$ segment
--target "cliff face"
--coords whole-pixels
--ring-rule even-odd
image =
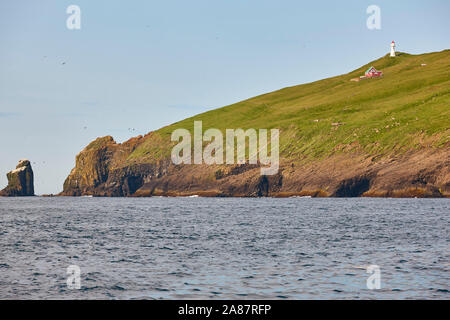
[[[15,170],[10,171],[7,175],[8,183],[7,187],[0,192],[0,196],[34,196],[34,180],[33,173],[30,162],[29,160],[20,160]]]
[[[60,195],[73,196],[87,195],[106,196],[129,196],[135,193],[138,188],[142,186],[144,180],[159,172],[159,166],[150,164],[135,164],[123,166],[126,158],[142,140],[142,137],[134,138],[123,144],[117,144],[110,135],[95,140],[90,144],[76,156],[76,165],[67,178],[64,183],[63,191]]]
[[[357,197],[362,196],[385,197],[450,197],[450,149],[434,149],[411,152],[398,157],[388,157],[378,160],[373,157],[356,153],[335,155],[319,161],[300,165],[282,159],[279,174],[271,176],[260,176],[260,168],[256,165],[173,165],[168,159],[157,164],[135,164],[118,168],[110,167],[112,154],[106,157],[107,151],[114,147],[116,153],[122,153],[121,144],[105,147],[77,155],[77,165],[66,180],[62,195],[129,196],[187,196],[192,195],[225,197],[229,196],[250,197],[270,196],[277,197],[302,196],[325,197]]]
[[[392,197],[448,197],[450,193],[450,90],[450,49],[441,52],[419,55],[400,54],[394,58],[386,56],[347,74],[303,85],[286,88],[201,114],[119,144],[110,137],[98,138],[77,155],[75,167],[65,181],[62,195],[133,196],[165,195],[170,196],[196,195],[211,196],[274,196],[278,197],[297,196],[325,196],[344,197],[367,196]],[[280,167],[277,175],[261,177],[259,165],[208,165],[204,164],[174,165],[170,159],[171,150],[176,143],[171,141],[171,133],[176,129],[184,128],[193,135],[193,121],[202,121],[204,131],[210,128],[217,128],[224,134],[226,129],[279,129]],[[349,80],[360,75],[371,65],[384,72],[382,79],[369,79],[357,83]]]

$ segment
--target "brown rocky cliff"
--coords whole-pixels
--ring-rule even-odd
[[[122,144],[117,144],[111,136],[105,136],[97,139],[91,143],[76,156],[76,164],[69,175],[64,182],[63,191],[60,195],[69,196],[91,195],[102,196],[128,196],[133,194],[144,183],[143,179],[152,173],[156,169],[154,165],[139,164],[133,165],[124,165],[125,160],[142,139],[141,135]]]
[[[109,164],[117,145],[111,136],[107,136],[105,137],[99,138],[92,142],[76,156],[76,163],[75,167],[71,172],[64,183],[64,191],[68,191],[67,195],[72,195],[76,196],[89,194],[93,194],[96,187],[107,181],[109,170]]]
[[[337,153],[317,161],[303,164],[293,163],[281,158],[279,174],[272,176],[260,176],[260,168],[256,165],[173,165],[168,158],[156,162],[140,163],[128,162],[127,158],[131,153],[143,140],[139,138],[135,138],[123,144],[116,144],[110,136],[95,140],[76,157],[76,166],[67,178],[61,195],[130,196],[186,196],[190,195],[258,197],[263,196],[285,197],[292,196],[311,196],[354,197],[363,196],[386,197],[450,197],[450,148],[426,148],[407,152],[401,155],[388,155],[381,157],[375,157],[362,153]]]
[[[29,160],[20,160],[18,164],[15,169],[7,173],[8,184],[6,188],[0,191],[0,196],[34,196],[34,180],[33,171]]]

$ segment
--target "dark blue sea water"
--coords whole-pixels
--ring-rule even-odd
[[[287,199],[195,198],[81,198],[62,197],[54,198],[31,197],[27,198],[0,198],[0,299],[200,299],[329,299],[450,299],[450,199],[370,199],[364,198],[340,199],[291,198]],[[370,275],[365,268],[370,265],[379,265],[382,289],[369,290],[365,282]],[[66,282],[68,265],[80,266],[80,289],[69,289]]]

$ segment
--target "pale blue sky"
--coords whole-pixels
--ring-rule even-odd
[[[74,166],[76,153],[98,136],[111,135],[120,142],[201,112],[284,87],[308,82],[348,72],[388,53],[391,40],[397,41],[399,50],[414,53],[432,52],[450,48],[450,2],[446,0],[415,1],[409,0],[383,1],[376,0],[312,1],[216,0],[194,1],[113,1],[61,0],[31,1],[0,1],[0,189],[6,185],[6,173],[15,167],[19,159],[27,158],[32,161],[35,174],[35,189],[37,194],[60,192],[66,177]],[[71,3],[81,7],[81,30],[67,30],[66,25],[66,9]],[[368,30],[366,8],[373,3],[381,7],[382,30]]]

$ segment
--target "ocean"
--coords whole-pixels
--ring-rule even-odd
[[[0,299],[450,299],[450,199],[314,198],[167,198],[25,197],[21,198],[0,198]],[[366,282],[372,283],[375,275],[379,285],[369,288]],[[79,276],[70,272],[69,265],[79,269]]]

